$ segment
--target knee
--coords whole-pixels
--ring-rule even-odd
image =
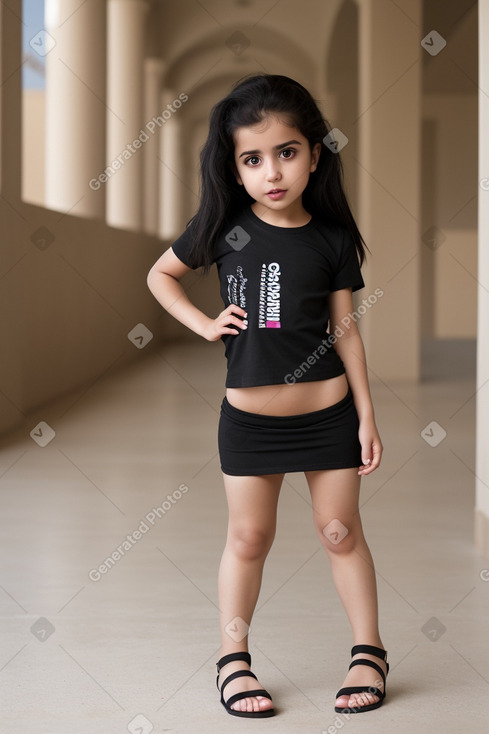
[[[242,560],[248,560],[248,561],[260,559],[266,556],[272,544],[274,535],[273,531],[267,531],[257,528],[241,527],[231,530],[229,540],[234,553]]]
[[[329,554],[334,555],[342,555],[350,553],[354,550],[358,542],[359,538],[360,529],[354,525],[349,526],[336,519],[324,525],[317,525],[316,529],[322,545]]]

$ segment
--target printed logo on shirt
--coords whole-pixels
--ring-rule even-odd
[[[281,273],[280,266],[276,261],[271,263],[262,265],[260,281],[259,298],[259,315],[258,324],[259,328],[281,328],[280,313],[280,308],[281,304],[280,297],[280,277]]]
[[[246,308],[246,297],[245,292],[247,280],[243,275],[243,271],[241,266],[237,266],[236,271],[236,276],[232,274],[227,275],[228,287],[228,299],[230,303],[240,306],[242,308]]]

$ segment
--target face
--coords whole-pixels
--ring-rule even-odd
[[[256,125],[239,128],[235,134],[235,173],[238,183],[244,186],[249,195],[256,201],[252,208],[256,214],[272,223],[276,222],[293,221],[306,214],[302,204],[302,194],[307,185],[311,172],[316,170],[321,147],[319,143],[311,149],[308,141],[297,128],[291,127],[278,117],[269,116]]]

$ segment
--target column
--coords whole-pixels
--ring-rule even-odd
[[[489,143],[487,134],[489,120],[489,3],[480,2],[478,10],[479,14],[479,194],[478,221],[479,236],[478,257],[478,316],[476,398],[476,479],[475,540],[478,553],[489,559],[489,458],[488,445],[489,423],[489,250],[487,245],[489,237]]]
[[[143,167],[144,165],[143,206],[144,231],[155,236],[158,232],[159,186],[159,168],[160,164],[158,158],[160,150],[160,127],[155,119],[161,114],[161,88],[164,69],[164,62],[158,58],[146,58],[144,64],[144,75],[145,79],[144,92],[144,121],[145,129],[149,136],[149,140],[144,144]]]
[[[149,5],[148,0],[107,0],[107,27],[108,34],[107,47],[107,183],[107,222],[112,226],[136,230],[143,229],[143,157],[142,148],[145,143],[144,118],[144,80],[143,67],[145,40],[145,23]]]
[[[45,0],[45,29],[48,35],[43,39],[39,38],[40,49],[46,53],[46,186],[45,203],[46,207],[80,216],[105,217],[105,194],[103,187],[91,188],[89,182],[100,174],[105,166],[105,91],[106,12],[104,3],[99,0],[88,0],[82,4],[77,0]]]
[[[393,3],[376,0],[358,0],[359,16],[359,227],[371,251],[365,269],[365,297],[380,287],[384,293],[362,319],[360,324],[365,341],[368,363],[373,373],[383,380],[418,380],[420,371],[420,247],[420,222],[421,54],[425,52],[420,45],[422,0],[412,0],[409,5],[409,18]]]
[[[158,234],[163,239],[172,240],[179,234],[184,224],[182,220],[183,198],[186,190],[182,180],[183,172],[181,142],[181,122],[178,117],[178,111],[172,113],[171,108],[175,95],[172,90],[165,89],[162,96],[161,115],[164,121],[161,129],[160,146],[160,197]]]
[[[21,159],[22,137],[22,103],[21,70],[19,70],[19,60],[22,55],[22,34],[21,7],[17,6],[15,14],[4,2],[0,7],[0,142],[0,189],[2,198],[11,204],[13,210],[18,210],[21,206]],[[9,236],[3,231],[4,239]]]

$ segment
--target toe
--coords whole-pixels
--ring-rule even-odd
[[[363,707],[367,705],[373,704],[378,702],[379,698],[371,693],[366,692],[354,696],[348,701],[348,705],[350,708]]]
[[[252,705],[252,699],[248,698],[242,698],[234,703],[231,707],[234,710],[241,712],[248,712],[253,710]]]
[[[258,702],[259,709],[257,710],[267,710],[273,708],[273,703],[269,698],[261,696],[259,696],[255,698]]]
[[[248,712],[257,712],[268,709],[273,707],[273,704],[270,699],[262,696],[258,696],[256,697],[251,697],[242,699],[234,703],[231,708],[237,711]]]

